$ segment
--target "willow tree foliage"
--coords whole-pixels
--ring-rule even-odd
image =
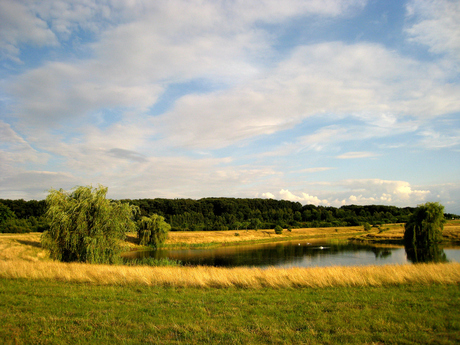
[[[100,185],[96,188],[89,186],[79,186],[68,192],[61,189],[57,190],[51,189],[46,199],[47,206],[46,217],[50,225],[50,229],[42,234],[41,239],[43,247],[50,250],[52,258],[67,262],[76,261],[94,263],[112,263],[116,262],[122,250],[121,242],[125,237],[125,232],[135,230],[135,223],[132,219],[138,208],[127,203],[115,202],[106,198],[108,188]]]
[[[405,226],[404,240],[406,245],[421,247],[440,242],[442,238],[443,225],[445,221],[444,216],[444,206],[443,206],[437,202],[430,202],[419,206],[418,206],[413,213]]]
[[[171,228],[169,224],[165,222],[164,217],[160,216],[156,214],[154,214],[149,217],[143,217],[138,221],[137,226],[138,236],[141,245],[148,245],[157,248],[168,238],[168,234]]]

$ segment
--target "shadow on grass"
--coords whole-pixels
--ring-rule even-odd
[[[19,243],[25,245],[27,245],[38,248],[42,248],[41,242],[39,241],[20,240],[15,240]]]

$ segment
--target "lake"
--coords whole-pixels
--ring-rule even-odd
[[[185,265],[195,266],[236,267],[244,266],[266,268],[271,266],[281,268],[298,267],[341,266],[400,264],[410,263],[406,256],[404,246],[372,245],[353,242],[311,241],[295,241],[276,243],[269,243],[253,245],[244,245],[203,249],[158,250],[126,253],[123,257],[132,258],[153,257],[157,259],[166,258],[179,260]],[[448,261],[460,262],[460,246],[443,246]]]

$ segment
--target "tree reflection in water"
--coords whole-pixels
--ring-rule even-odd
[[[371,249],[374,254],[375,254],[375,258],[378,259],[383,259],[388,257],[391,256],[391,252],[388,248],[384,248],[374,247]]]
[[[448,261],[443,249],[439,245],[438,243],[432,243],[424,246],[417,246],[405,245],[405,249],[407,257],[407,259],[413,263],[428,263],[432,262],[439,263],[446,262]]]

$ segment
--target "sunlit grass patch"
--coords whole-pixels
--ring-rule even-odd
[[[266,269],[248,268],[187,267],[164,267],[101,265],[77,263],[65,263],[46,261],[33,262],[22,260],[15,261],[0,261],[0,278],[20,278],[54,280],[73,282],[80,282],[107,285],[133,285],[218,288],[239,287],[256,289],[266,287],[282,288],[352,286],[375,286],[418,283],[425,284],[437,283],[444,284],[460,283],[460,263],[436,264],[401,265],[349,267],[292,268],[283,269],[273,268]]]
[[[150,344],[363,344],[421,344],[426,343],[451,344],[460,343],[460,291],[456,285],[423,284],[376,287],[343,287],[304,289],[276,289],[271,288],[253,289],[231,288],[226,289],[178,288],[153,287],[137,285],[125,286],[108,286],[51,281],[0,278],[0,344]]]
[[[25,234],[0,234],[0,260],[25,260],[30,261],[47,260],[49,256],[49,252],[43,249],[40,242],[40,237],[41,233],[29,233]]]

